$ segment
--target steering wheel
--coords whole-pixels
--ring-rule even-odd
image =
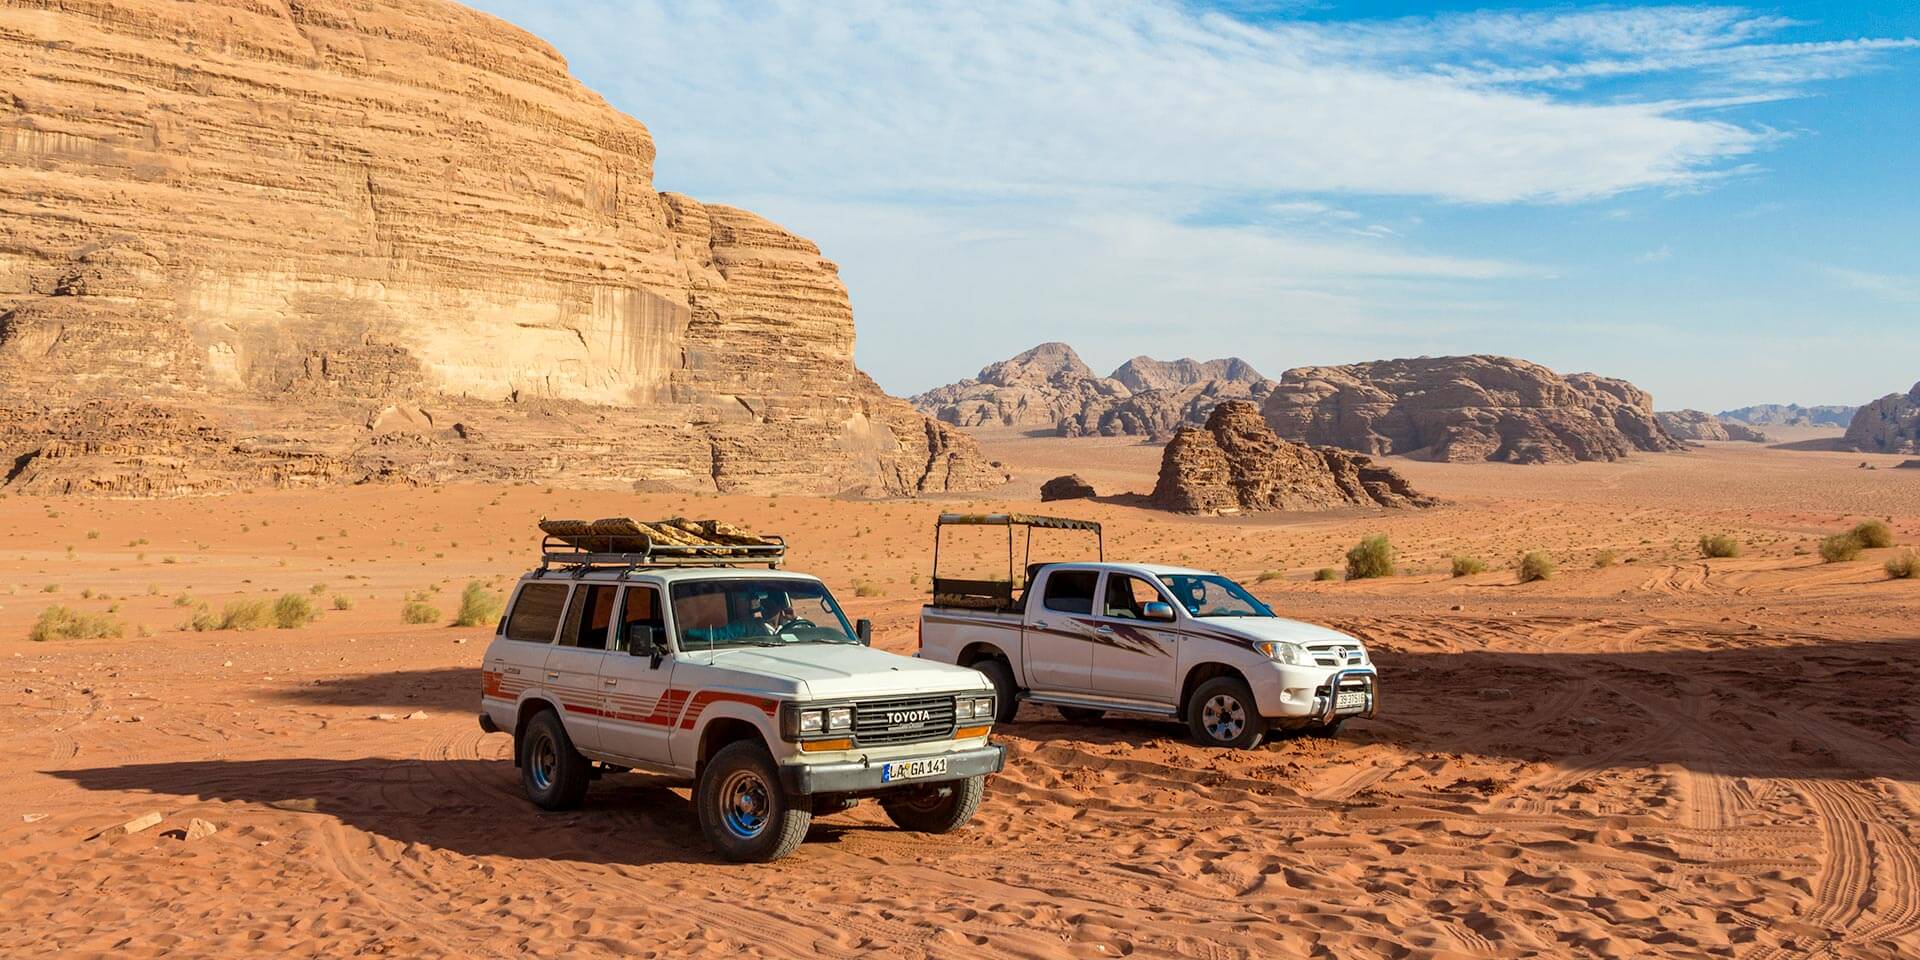
[[[783,632],[790,628],[798,628],[802,627],[807,628],[818,629],[816,625],[810,621],[802,618],[795,618],[780,625],[780,630]]]

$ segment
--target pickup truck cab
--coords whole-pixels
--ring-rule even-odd
[[[1332,734],[1349,718],[1374,716],[1378,701],[1377,673],[1363,642],[1335,630],[1283,618],[1233,580],[1217,573],[1163,564],[1099,562],[1028,563],[1025,589],[1016,598],[1010,582],[934,578],[934,600],[922,609],[919,658],[977,668],[994,683],[1003,722],[1011,719],[1018,699],[1055,705],[1069,719],[1095,719],[1109,711],[1184,719],[1198,743],[1226,747],[1252,748],[1274,729]],[[1004,524],[1099,531],[1096,523],[1014,515],[942,515],[941,525]]]
[[[812,817],[876,797],[898,827],[944,833],[968,821],[982,798],[985,776],[1003,768],[1003,749],[987,740],[996,710],[991,684],[975,671],[871,649],[869,623],[850,624],[824,582],[776,568],[785,546],[748,553],[737,545],[674,549],[628,539],[608,552],[558,543],[550,533],[542,566],[521,578],[484,658],[480,721],[482,729],[514,735],[514,759],[530,801],[548,810],[579,806],[591,780],[608,773],[638,770],[690,781],[701,826],[715,852],[735,861],[766,861],[788,854],[802,841]],[[750,561],[767,569],[740,569]]]

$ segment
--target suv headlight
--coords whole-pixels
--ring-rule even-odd
[[[993,696],[973,699],[973,718],[983,720],[991,720],[995,714],[995,702]]]
[[[1312,661],[1304,647],[1296,643],[1281,641],[1259,641],[1254,644],[1255,650],[1273,660],[1290,665],[1310,665]]]
[[[853,723],[853,711],[851,706],[830,707],[826,712],[826,729],[830,732],[834,732],[851,730]]]
[[[808,709],[799,711],[798,718],[798,732],[803,735],[822,733],[825,729],[827,711],[819,709]]]
[[[965,721],[973,719],[975,700],[969,697],[962,696],[955,699],[955,714],[956,720]]]

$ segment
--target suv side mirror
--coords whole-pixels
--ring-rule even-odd
[[[855,622],[855,635],[858,642],[865,646],[871,646],[872,640],[872,620],[862,617]]]
[[[644,624],[629,624],[627,628],[628,636],[628,653],[633,656],[648,656],[652,658],[651,666],[657,669],[667,652],[664,640],[653,626]]]
[[[1143,604],[1141,609],[1143,618],[1150,621],[1165,622],[1171,622],[1176,619],[1173,607],[1165,602],[1153,601]]]

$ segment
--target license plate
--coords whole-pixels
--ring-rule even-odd
[[[1343,692],[1338,695],[1336,703],[1336,712],[1358,712],[1364,710],[1366,706],[1367,695],[1363,692]]]
[[[948,759],[943,757],[889,762],[882,765],[882,782],[887,783],[943,775],[948,772]]]

